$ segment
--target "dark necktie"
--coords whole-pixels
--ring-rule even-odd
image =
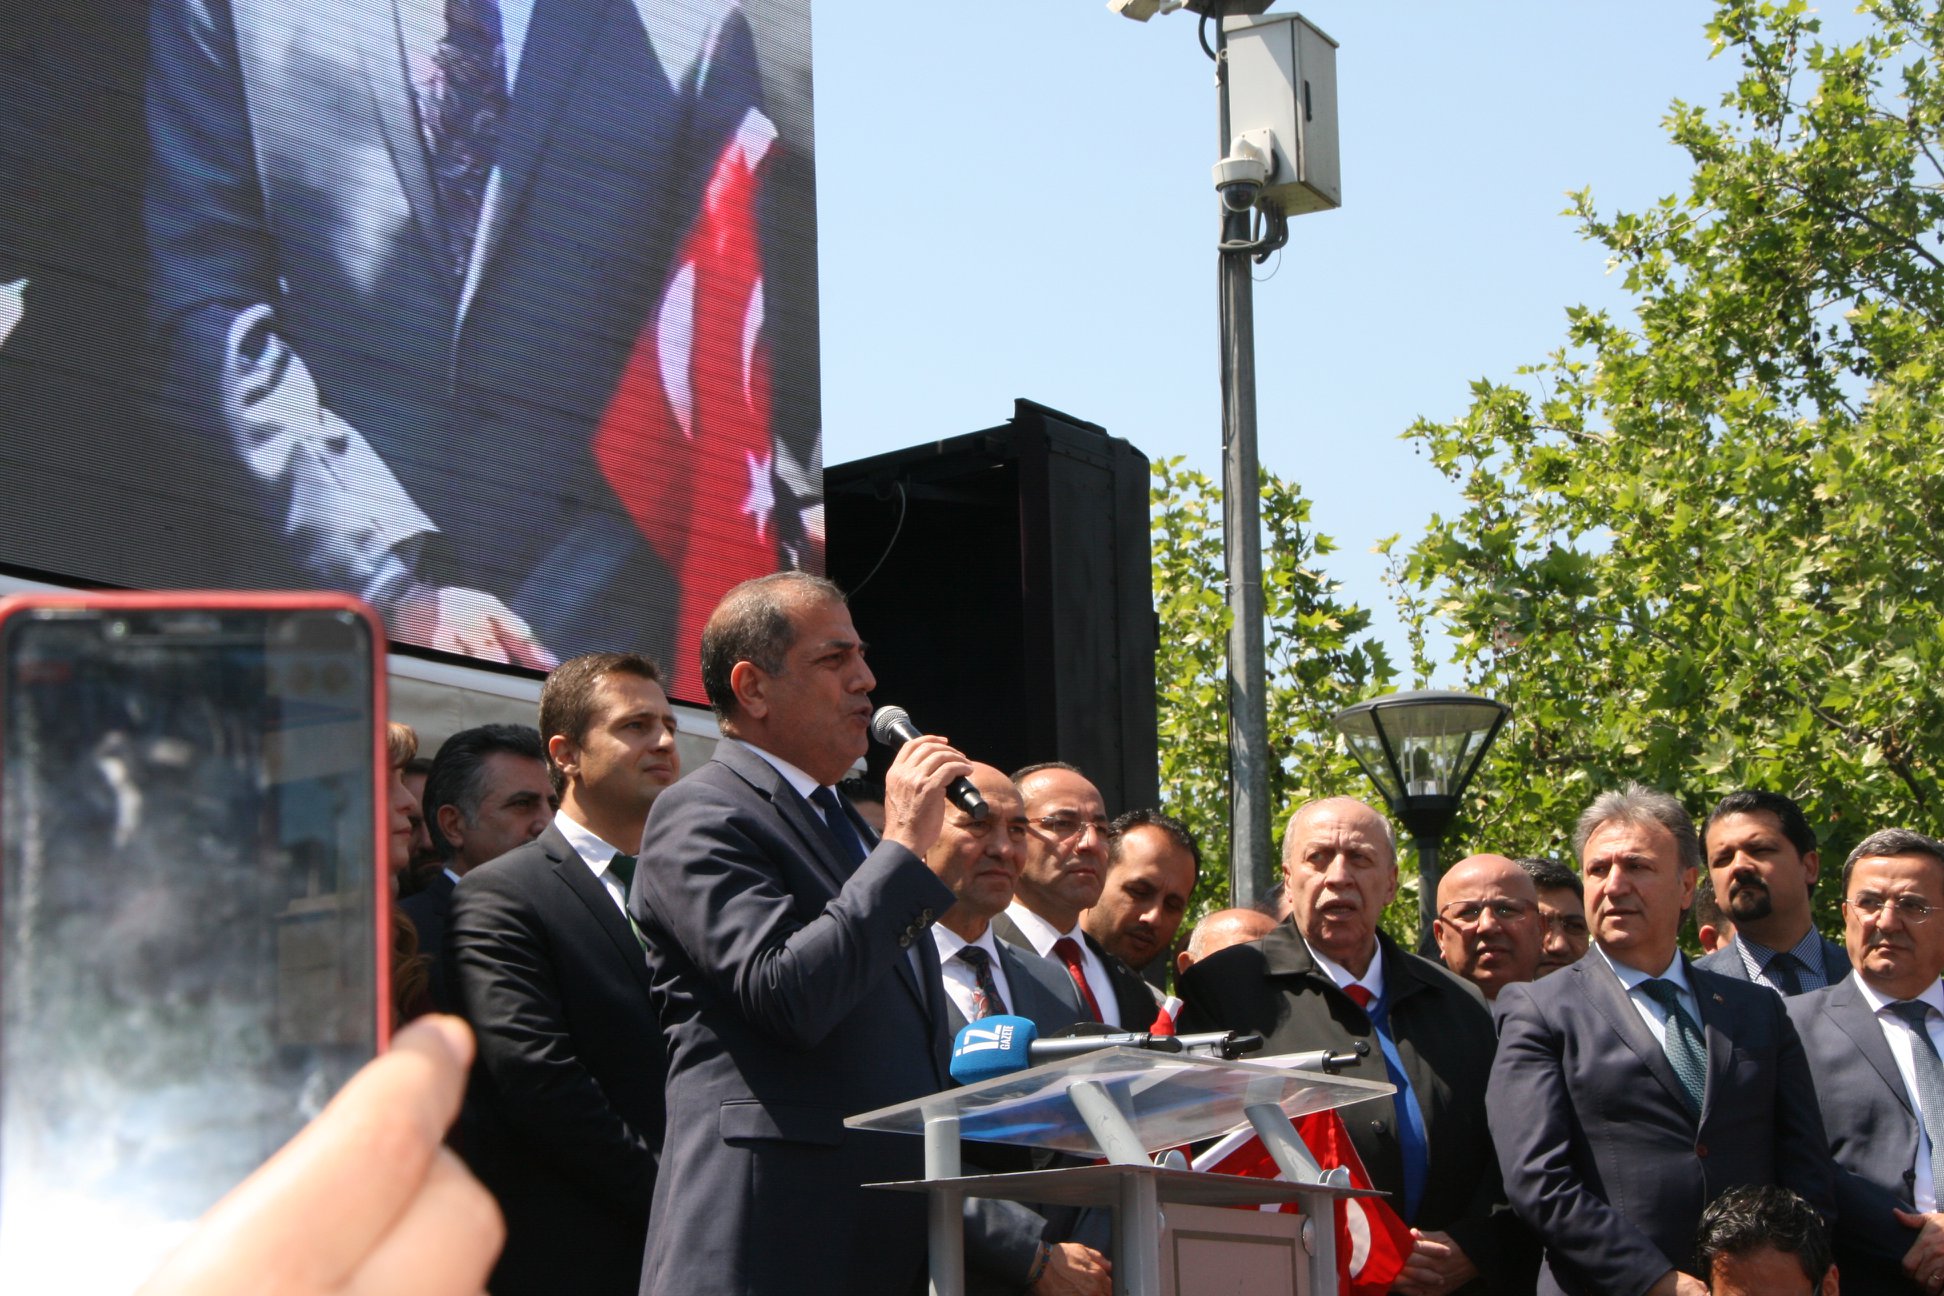
[[[440,213],[447,239],[450,271],[462,283],[470,261],[488,177],[496,161],[499,127],[507,108],[506,61],[499,0],[445,0],[447,31],[434,50],[433,63],[438,75],[431,89],[428,119]]]
[[[1086,1007],[1096,1022],[1105,1022],[1099,1004],[1087,980],[1084,964],[1078,943],[1072,937],[1060,937],[1053,945],[1053,952],[1065,966]]]
[[[1773,955],[1765,970],[1766,975],[1785,996],[1793,997],[1802,993],[1803,987],[1798,970],[1799,960],[1791,953],[1784,952]]]
[[[1930,1143],[1930,1154],[1934,1185],[1944,1184],[1944,1127],[1944,1067],[1927,1027],[1930,1005],[1920,1001],[1900,1001],[1887,1005],[1888,1010],[1904,1020],[1916,1037],[1912,1050],[1913,1069],[1921,1118]]]
[[[971,1020],[978,1020],[993,1014],[1006,1014],[1008,1010],[993,975],[991,958],[984,949],[967,944],[957,952],[956,957],[972,967],[978,990]]]
[[[1691,1113],[1698,1116],[1702,1108],[1706,1079],[1706,1050],[1698,1025],[1679,1001],[1678,987],[1670,979],[1654,978],[1643,983],[1641,989],[1664,1008],[1666,1015],[1664,1050],[1681,1086]]]
[[[854,866],[863,862],[867,853],[861,839],[856,832],[844,807],[834,790],[826,786],[820,786],[813,790],[810,799],[817,807],[825,824],[843,859]]]
[[[1423,1126],[1422,1110],[1391,1033],[1388,1017],[1370,989],[1362,984],[1352,983],[1343,989],[1370,1017],[1385,1060],[1387,1075],[1398,1091],[1395,1101],[1400,1152],[1405,1180],[1404,1204],[1406,1221],[1414,1220],[1428,1176],[1428,1137]]]
[[[630,890],[637,863],[637,856],[617,852],[610,861],[608,871],[620,880],[624,894]]]

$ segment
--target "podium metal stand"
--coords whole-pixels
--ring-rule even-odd
[[[964,1296],[963,1201],[968,1196],[1036,1203],[1110,1206],[1116,1210],[1118,1249],[1114,1290],[1127,1296],[1160,1296],[1160,1204],[1228,1205],[1296,1201],[1304,1218],[1304,1271],[1311,1296],[1331,1296],[1336,1282],[1334,1199],[1381,1194],[1350,1188],[1345,1171],[1322,1171],[1291,1125],[1291,1118],[1393,1093],[1391,1084],[1268,1065],[1114,1047],[848,1118],[849,1127],[923,1136],[926,1178],[872,1186],[928,1194],[932,1296]],[[1289,1182],[1170,1169],[1152,1163],[1151,1154],[1223,1134],[1251,1125]],[[1088,1158],[1105,1158],[1109,1164],[995,1175],[961,1176],[960,1139],[1045,1148]]]

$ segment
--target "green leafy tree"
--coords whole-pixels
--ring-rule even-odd
[[[1156,462],[1152,498],[1155,597],[1162,628],[1157,656],[1160,774],[1163,807],[1195,830],[1205,864],[1196,899],[1198,913],[1228,905],[1227,635],[1231,620],[1227,602],[1220,485],[1176,459]],[[1339,745],[1329,722],[1335,711],[1389,687],[1394,671],[1381,643],[1368,633],[1369,612],[1340,599],[1338,584],[1323,574],[1316,561],[1334,549],[1333,540],[1309,527],[1310,504],[1291,483],[1265,472],[1261,478],[1268,725],[1272,752],[1270,800],[1278,822],[1303,801],[1323,795],[1368,793],[1368,785]]]
[[[1417,627],[1442,626],[1468,683],[1514,707],[1453,842],[1514,853],[1563,852],[1576,814],[1595,793],[1631,777],[1678,793],[1696,813],[1741,785],[1782,790],[1804,802],[1833,862],[1877,826],[1944,827],[1944,482],[1938,377],[1944,370],[1944,167],[1944,22],[1935,3],[1864,0],[1869,33],[1855,44],[1826,45],[1806,4],[1726,0],[1707,27],[1717,54],[1738,57],[1742,75],[1717,112],[1675,103],[1666,126],[1694,163],[1688,190],[1639,213],[1602,215],[1584,192],[1571,209],[1634,297],[1630,317],[1572,308],[1564,346],[1508,383],[1478,381],[1464,417],[1411,429],[1466,501],[1457,517],[1437,518],[1399,566],[1399,591]],[[1827,926],[1836,888],[1820,890]]]

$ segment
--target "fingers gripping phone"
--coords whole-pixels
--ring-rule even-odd
[[[287,1140],[385,1040],[388,1027],[383,831],[382,631],[364,606],[335,594],[79,594],[0,599],[0,1291],[129,1292],[193,1220]]]

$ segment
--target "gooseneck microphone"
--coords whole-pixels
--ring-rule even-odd
[[[1107,1048],[1122,1047],[1169,1054],[1233,1059],[1258,1050],[1264,1045],[1261,1035],[1247,1032],[1216,1032],[1199,1035],[1165,1036],[1142,1032],[1100,1031],[1097,1023],[1083,1023],[1070,1033],[1042,1039],[1034,1022],[1024,1017],[994,1014],[967,1024],[957,1034],[950,1060],[950,1075],[964,1085],[1005,1075],[1047,1062],[1063,1060]]]
[[[870,724],[871,735],[880,743],[888,747],[897,748],[921,736],[921,731],[913,723],[905,710],[899,706],[887,705],[876,709]],[[982,796],[968,779],[962,776],[953,780],[946,790],[948,798],[973,819],[982,820],[988,817],[989,809]]]

